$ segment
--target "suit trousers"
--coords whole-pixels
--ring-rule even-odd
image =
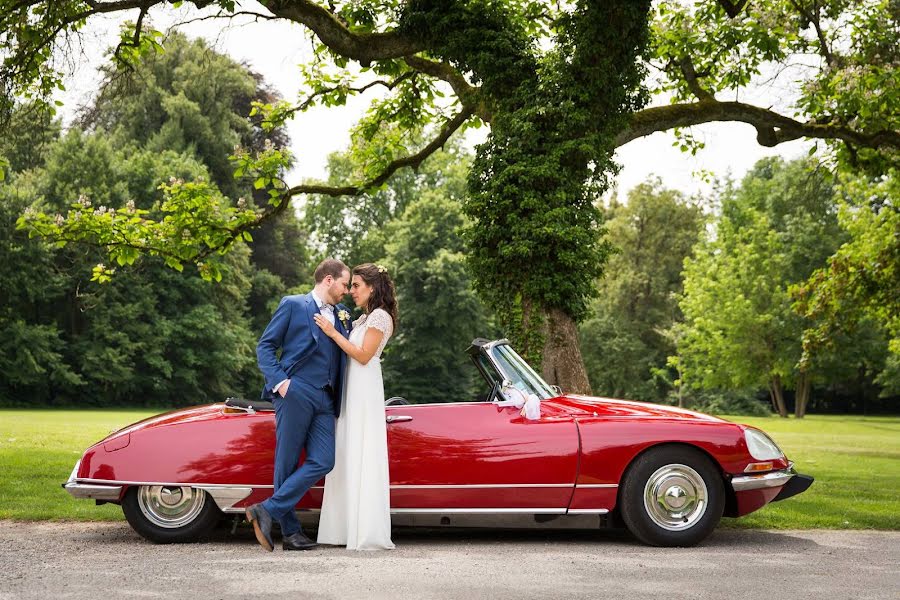
[[[274,478],[274,494],[261,504],[269,514],[280,522],[282,533],[286,537],[301,530],[301,525],[295,513],[295,506],[313,485],[333,469],[335,458],[335,417],[332,398],[328,392],[311,385],[293,376],[286,396],[274,398],[276,431]],[[301,452],[305,448],[306,454],[303,464],[298,467]]]

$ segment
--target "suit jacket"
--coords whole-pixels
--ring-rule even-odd
[[[330,343],[329,339],[315,323],[313,317],[320,312],[311,294],[286,296],[282,299],[271,320],[259,340],[257,347],[258,364],[266,382],[261,397],[268,400],[278,396],[272,390],[276,385],[300,371],[304,361],[316,350],[318,343]],[[337,383],[334,396],[335,416],[339,414],[346,354],[337,347]],[[340,304],[335,307],[335,327],[342,335],[347,336],[351,324],[346,329],[337,316],[341,310],[348,310]],[[314,382],[319,374],[311,374],[310,382]],[[282,350],[280,358],[276,355],[279,348]]]

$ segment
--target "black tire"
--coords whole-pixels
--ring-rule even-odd
[[[163,486],[135,486],[128,490],[122,502],[122,508],[127,521],[138,534],[153,543],[187,543],[197,541],[210,533],[223,516],[212,497],[204,490]]]
[[[718,468],[708,456],[693,447],[667,445],[653,448],[641,455],[629,466],[623,479],[619,502],[620,513],[627,528],[640,541],[652,546],[693,546],[707,537],[716,527],[722,516],[725,502],[724,483]]]

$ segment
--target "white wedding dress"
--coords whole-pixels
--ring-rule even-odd
[[[389,474],[383,384],[380,356],[393,330],[393,323],[389,314],[380,308],[367,315],[363,315],[354,324],[348,341],[361,348],[367,329],[376,328],[383,332],[384,336],[373,358],[365,366],[349,357],[340,414],[336,427],[336,452],[334,468],[326,477],[317,541],[322,544],[345,545],[348,549],[359,550],[393,549],[395,545],[391,541]]]

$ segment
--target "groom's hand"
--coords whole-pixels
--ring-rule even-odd
[[[283,398],[285,397],[288,390],[288,388],[290,384],[290,380],[288,379],[283,382],[276,390],[279,395]]]

